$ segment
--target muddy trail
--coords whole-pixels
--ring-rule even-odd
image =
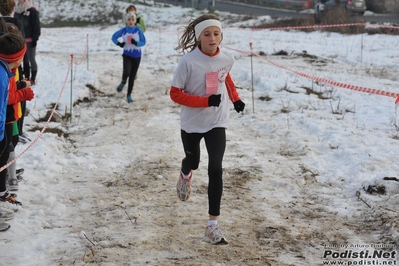
[[[119,82],[119,69],[108,69],[103,56],[91,56],[97,66],[103,64],[104,68],[93,70],[100,79],[94,84],[87,84],[92,96],[75,106],[80,125],[69,133],[70,152],[80,156],[96,153],[99,148],[109,147],[109,153],[98,159],[97,169],[91,173],[81,169],[73,169],[62,178],[76,184],[76,189],[82,197],[71,201],[77,203],[66,210],[64,219],[70,219],[70,234],[81,234],[81,239],[74,250],[60,250],[53,262],[59,265],[277,265],[321,265],[326,245],[349,243],[395,243],[396,210],[381,208],[373,199],[378,196],[360,190],[357,196],[345,194],[344,184],[328,184],[316,182],[318,173],[311,166],[301,163],[301,158],[313,155],[301,148],[287,147],[287,134],[284,130],[260,133],[259,124],[244,122],[236,115],[229,130],[224,165],[224,191],[221,209],[220,225],[230,245],[224,246],[214,246],[201,242],[207,219],[207,155],[203,146],[200,168],[194,173],[192,194],[188,202],[178,201],[175,189],[180,164],[183,154],[179,132],[179,108],[169,99],[168,86],[172,73],[167,69],[163,69],[154,62],[152,73],[139,71],[132,104],[126,102],[124,93],[117,93],[115,88]],[[116,170],[108,165],[117,163],[122,152],[129,161]],[[175,114],[175,128],[169,128],[161,122]],[[262,121],[263,125],[270,129],[278,127],[272,119]],[[352,215],[341,215],[340,207],[351,209]],[[85,111],[89,108],[96,113],[95,117],[88,116]],[[238,157],[247,163],[239,165],[236,161]],[[145,151],[146,156],[142,156],[137,150]],[[122,134],[113,128],[124,129]],[[155,72],[157,79],[151,78]]]

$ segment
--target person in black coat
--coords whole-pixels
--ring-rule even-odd
[[[23,66],[23,70],[24,78],[29,79],[33,85],[35,85],[38,68],[35,57],[36,55],[36,46],[40,36],[41,32],[39,13],[31,0],[18,0],[18,3],[16,7],[14,16],[22,21],[24,30],[25,38],[27,45],[27,52],[24,58]]]

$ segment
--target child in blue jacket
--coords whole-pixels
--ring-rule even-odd
[[[135,26],[136,22],[136,15],[132,12],[126,13],[126,26],[116,32],[112,36],[112,42],[117,45],[123,48],[123,67],[122,80],[117,89],[118,93],[122,91],[128,79],[127,100],[129,103],[133,101],[131,94],[133,90],[134,82],[140,64],[142,52],[140,47],[144,46],[146,43],[146,39],[142,31],[139,27]]]
[[[9,100],[9,91],[12,85],[16,86],[14,74],[11,70],[18,68],[23,60],[27,47],[25,40],[19,35],[12,33],[7,33],[7,25],[1,17],[0,19],[0,167],[3,171],[0,171],[0,202],[7,202],[20,205],[21,203],[16,200],[16,195],[7,191],[6,184],[6,169],[2,168],[7,164],[8,158],[8,154],[7,150],[12,137],[12,127],[6,125],[7,111],[7,107]],[[13,81],[13,84],[9,83]]]

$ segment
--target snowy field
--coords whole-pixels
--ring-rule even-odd
[[[124,25],[120,20],[106,27],[62,28],[43,28],[37,51],[39,69],[34,100],[28,103],[30,113],[25,119],[25,129],[33,142],[17,146],[17,168],[25,168],[24,179],[19,185],[18,198],[24,206],[16,207],[4,202],[0,208],[16,210],[9,230],[0,234],[1,265],[310,265],[324,265],[338,260],[355,265],[373,262],[374,251],[388,252],[391,256],[378,259],[377,263],[396,263],[395,252],[399,243],[398,226],[399,181],[398,150],[399,129],[394,96],[382,95],[378,90],[395,94],[399,93],[399,42],[397,36],[381,35],[342,35],[319,30],[310,33],[278,30],[250,30],[239,27],[272,20],[266,16],[244,21],[234,14],[219,13],[224,29],[222,48],[237,58],[231,74],[246,107],[244,114],[237,114],[231,104],[231,124],[227,131],[227,145],[224,162],[224,191],[219,222],[230,245],[212,246],[201,241],[207,221],[207,154],[203,144],[200,168],[194,172],[192,197],[186,202],[178,201],[175,189],[181,160],[184,155],[180,138],[179,107],[169,99],[170,82],[181,55],[174,50],[179,37],[179,27],[206,11],[149,5],[136,5],[147,22],[147,40],[133,93],[134,103],[127,103],[125,92],[117,93],[116,88],[120,81],[122,68],[121,49],[111,43],[111,34]],[[57,9],[71,10],[68,16],[93,16],[92,1],[66,6],[68,2],[41,1],[38,7],[44,22],[55,18]],[[350,249],[351,253],[373,254],[364,258],[332,258]],[[56,103],[58,108],[53,115],[64,119],[47,123],[48,113]],[[107,1],[111,7],[122,13],[128,3]],[[250,43],[257,56],[250,57]],[[344,88],[346,84],[360,87],[360,89]]]

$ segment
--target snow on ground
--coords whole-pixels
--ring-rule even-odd
[[[0,234],[1,264],[8,265],[323,265],[323,257],[328,251],[341,253],[347,250],[343,245],[353,245],[351,252],[382,250],[386,252],[396,251],[398,240],[397,210],[398,198],[398,135],[397,116],[393,97],[353,90],[316,81],[313,77],[396,93],[399,83],[397,37],[384,35],[344,35],[319,31],[314,32],[251,30],[238,28],[240,23],[224,25],[224,39],[221,47],[235,55],[236,62],[231,73],[246,107],[244,114],[237,114],[232,107],[224,165],[224,187],[220,223],[230,244],[226,246],[212,246],[201,241],[207,220],[207,154],[203,146],[200,168],[194,173],[192,196],[188,202],[180,202],[176,196],[175,187],[183,154],[179,130],[179,107],[169,99],[170,82],[180,57],[173,49],[179,37],[178,28],[203,12],[175,7],[136,5],[150,26],[146,33],[147,41],[133,94],[134,103],[127,104],[125,94],[116,92],[122,71],[121,49],[110,42],[111,34],[124,24],[120,21],[108,27],[62,28],[43,28],[37,52],[39,70],[34,101],[27,103],[31,113],[25,118],[25,127],[33,143],[17,145],[17,167],[25,168],[24,180],[20,185],[18,196],[24,206],[16,207],[4,203],[1,207],[16,211],[9,230]],[[66,116],[70,112],[73,101],[72,117],[46,125],[46,114],[58,102],[57,116]],[[54,6],[42,0],[40,7],[45,15]],[[255,52],[264,56],[248,56],[251,41]],[[397,255],[383,259],[378,262],[393,262]],[[341,261],[359,263],[360,258],[345,259]],[[222,13],[221,18],[231,19],[234,15]],[[118,2],[122,13],[127,4]],[[88,37],[88,58],[84,52]],[[272,55],[284,50],[288,55]],[[366,257],[363,262],[371,262],[372,258]],[[382,248],[373,245],[384,244]]]

